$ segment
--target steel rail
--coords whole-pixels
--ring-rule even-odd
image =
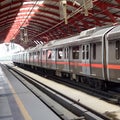
[[[65,95],[64,95],[61,93],[55,90],[54,89],[47,86],[31,77],[9,66],[6,67],[11,71],[11,70],[14,71],[15,75],[16,74],[15,76],[19,79],[25,78],[24,79],[22,82],[26,80],[30,83],[32,84],[43,92],[56,101],[67,109],[73,113],[78,116],[78,120],[83,120],[81,119],[87,120],[91,119],[96,120],[108,120],[112,119],[108,117],[99,113],[94,110],[93,110],[90,108],[80,103],[79,102],[72,99]],[[64,118],[63,118],[61,118],[65,120],[65,117],[64,114],[62,117],[64,116]],[[17,77],[19,76],[22,76],[22,78]],[[60,114],[58,113],[57,113],[58,115]]]

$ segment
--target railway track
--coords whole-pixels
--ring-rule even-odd
[[[103,90],[93,88],[79,82],[73,81],[75,80],[71,80],[68,78],[62,78],[57,76],[53,76],[53,75],[42,72],[33,70],[34,69],[26,69],[28,70],[39,75],[52,80],[68,86],[73,88],[84,92],[93,96],[99,97],[99,98],[104,100],[110,103],[120,105],[120,88],[117,90],[109,90],[101,91]]]
[[[3,69],[7,69],[8,70],[18,79],[29,89],[42,101],[53,111],[63,120],[110,120],[112,119],[108,117],[99,113],[76,101],[66,96],[51,88],[45,85],[29,76],[17,70],[12,68],[13,67],[7,66],[8,67],[4,66],[4,67],[2,66]],[[62,111],[60,111],[60,110],[57,109],[58,104],[62,106],[61,109],[62,107]],[[50,103],[50,99],[54,100],[54,105]],[[68,113],[69,115],[67,115],[66,116],[67,111],[66,113],[61,112],[64,111],[66,111],[64,110],[69,111]],[[72,115],[71,116],[74,115],[74,118],[69,118],[71,112]],[[45,95],[40,94],[39,91],[42,91]],[[48,97],[47,99],[43,96],[47,95]],[[48,102],[47,100],[48,98]]]
[[[66,85],[76,89],[84,92],[93,96],[95,96],[110,103],[120,105],[120,93],[118,90],[117,92],[113,90],[114,91],[110,90],[104,91],[98,89],[92,88],[83,84],[79,83],[75,81],[73,81],[66,79],[62,79],[55,76],[49,76],[52,77],[54,81],[58,81],[62,83],[66,84]]]

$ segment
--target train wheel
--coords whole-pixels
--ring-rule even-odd
[[[72,80],[76,81],[76,75],[72,73],[70,75],[70,80]]]
[[[89,85],[91,88],[95,88],[95,80],[93,78],[89,78]]]
[[[118,104],[120,105],[120,97],[118,100]]]
[[[102,82],[99,80],[95,80],[95,88],[101,90],[102,88]]]
[[[76,82],[79,82],[79,77],[80,76],[76,75]]]
[[[80,83],[84,83],[84,79],[81,75],[79,81]]]
[[[37,67],[35,67],[35,71],[37,71]]]
[[[101,90],[106,91],[108,90],[108,83],[106,81],[102,81],[102,85]]]
[[[66,77],[65,73],[62,73],[62,78],[66,78]]]

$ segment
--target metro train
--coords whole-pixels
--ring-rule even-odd
[[[119,84],[120,86],[120,25],[116,25],[114,26],[104,27],[100,27],[92,28],[88,30],[82,31],[79,35],[72,37],[58,40],[54,40],[47,43],[42,46],[42,45],[37,46],[33,48],[17,53],[14,54],[12,59],[14,64],[20,66],[29,67],[36,70],[43,70],[53,75],[60,76],[58,77],[71,78],[68,80],[73,80],[73,81],[82,83],[87,84],[90,86],[100,89],[104,88],[109,85],[115,85]]]

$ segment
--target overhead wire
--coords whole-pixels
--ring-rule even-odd
[[[47,30],[34,36],[30,39],[30,41],[34,39],[34,38],[43,34],[51,30],[52,29],[53,29],[58,26],[62,23],[64,22],[64,20],[60,22]],[[72,17],[80,12],[81,12],[81,10],[83,6],[81,6],[77,8],[74,12],[75,13],[73,13],[69,15],[68,14],[68,19]],[[30,11],[28,15],[21,26],[24,25],[24,24],[28,18],[30,14],[37,3],[39,1],[37,0],[36,1],[34,5]],[[104,12],[105,11],[107,10],[105,9],[101,11],[100,10],[99,14]],[[91,16],[89,16],[89,18],[94,17],[98,14]],[[93,0],[93,2],[96,2],[98,0]],[[100,3],[98,1],[98,3],[96,5]],[[19,33],[19,30],[18,31]],[[17,34],[17,33],[16,32],[16,34]]]
[[[50,28],[43,32],[38,34],[30,39],[31,40],[32,40],[36,37],[41,35],[55,28],[61,24],[65,22],[64,21],[63,19],[62,21]],[[81,12],[82,11],[82,7],[85,7],[83,5],[79,5],[81,6],[77,8],[74,12],[74,13],[69,14],[67,17],[67,19],[69,19],[75,15]],[[96,15],[97,15],[102,13],[106,11],[108,9],[105,9],[99,12],[97,13],[99,14],[93,15],[94,18]],[[99,0],[93,0],[93,2],[97,2]],[[96,3],[97,4],[93,7],[98,6],[96,5],[101,3],[99,3],[100,2]],[[89,18],[93,18],[91,17],[93,16],[89,16]]]
[[[31,9],[30,7],[28,11],[30,11],[24,21],[19,27],[19,28],[16,33],[15,33],[11,39],[12,41],[13,39],[16,35],[17,34],[20,32],[20,28],[23,27],[23,26],[30,15],[32,11],[36,5],[39,0],[36,0],[34,5],[33,5]]]

